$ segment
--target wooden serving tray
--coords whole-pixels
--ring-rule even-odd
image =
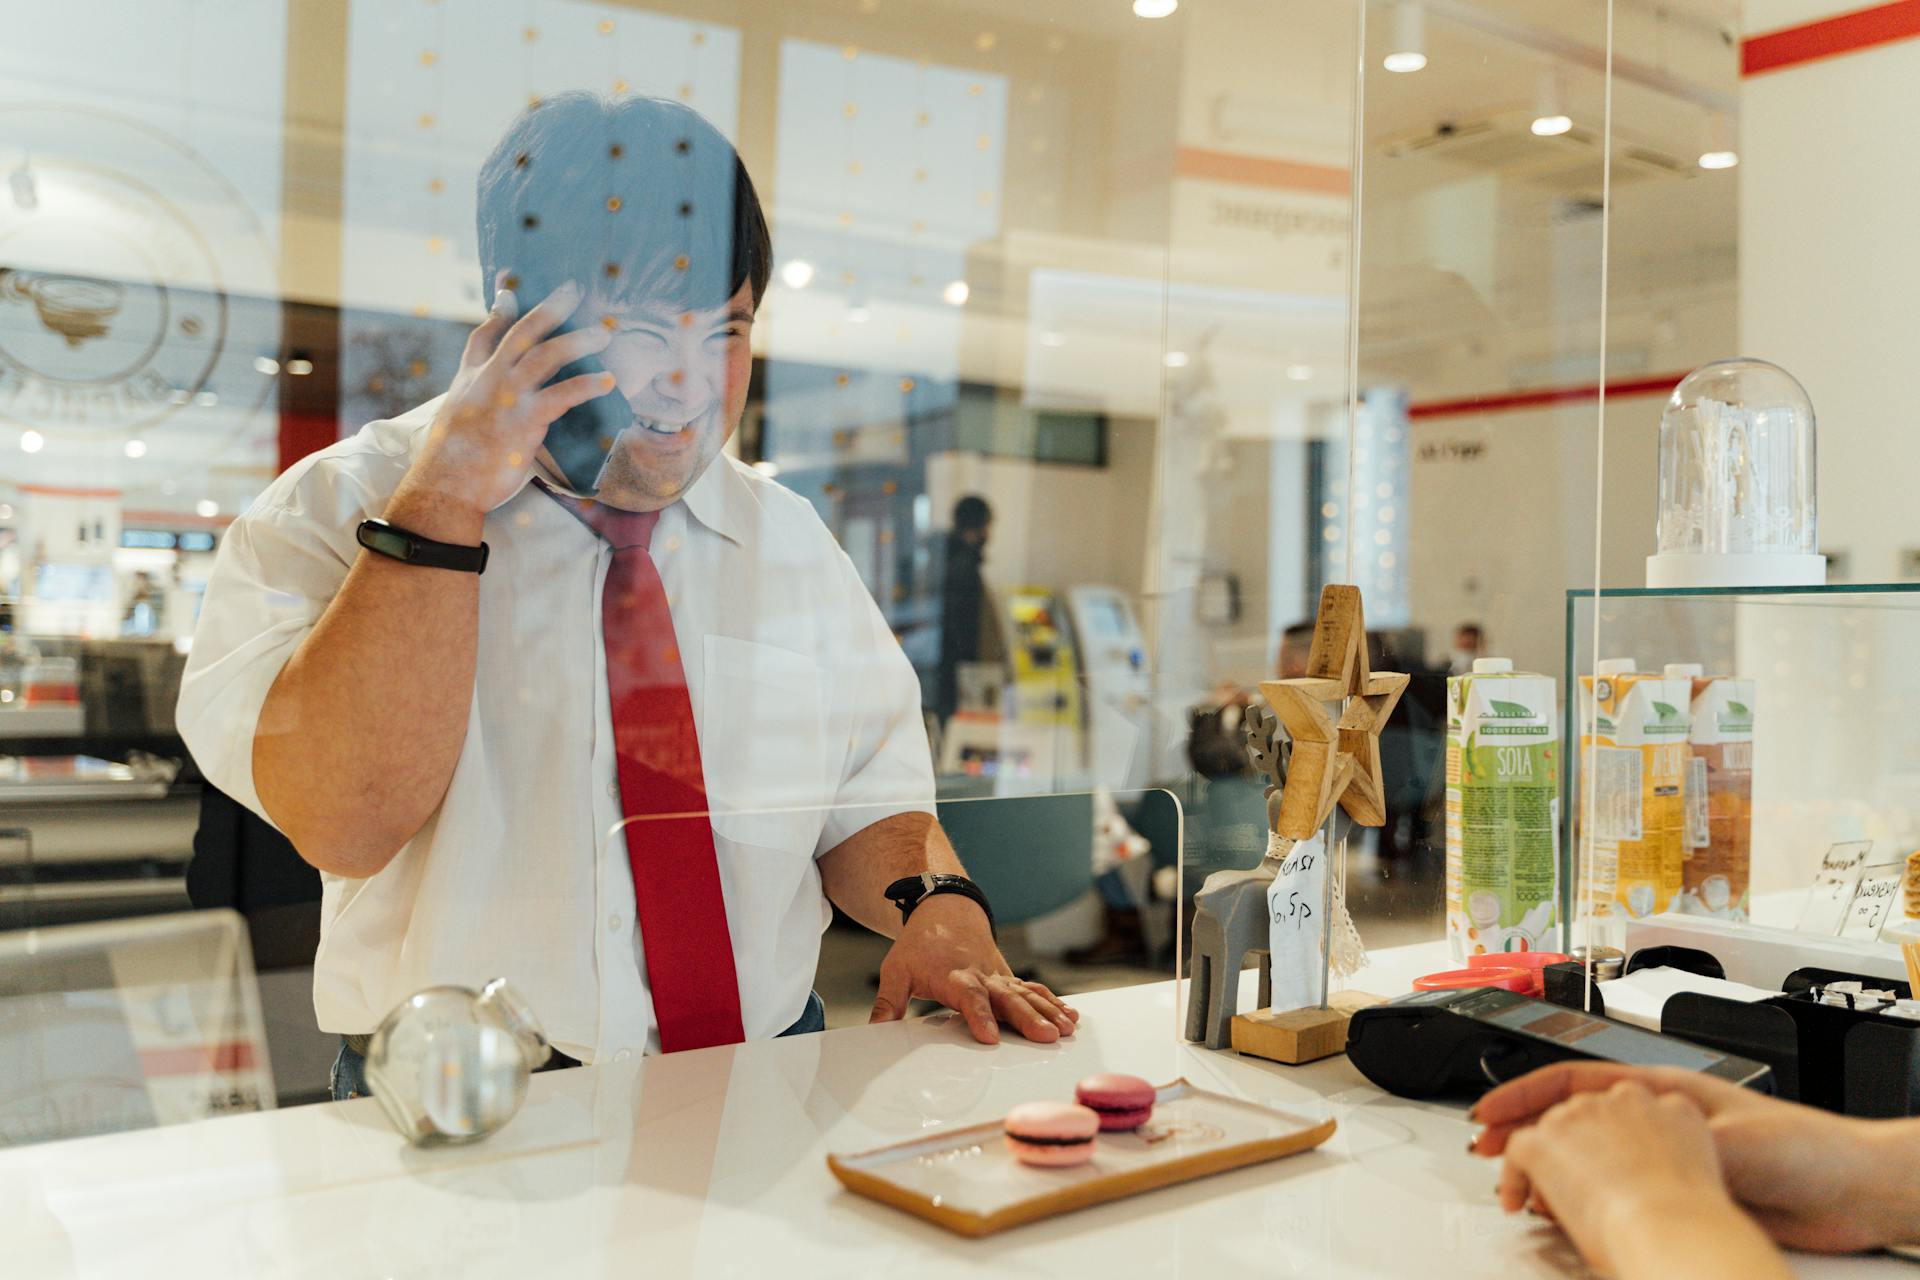
[[[1158,1088],[1154,1116],[1138,1131],[1099,1134],[1091,1161],[1071,1168],[1035,1168],[1018,1163],[1005,1147],[1001,1122],[990,1122],[847,1156],[828,1155],[828,1168],[847,1189],[926,1219],[961,1235],[975,1237],[1174,1184],[1308,1150],[1324,1142],[1337,1128],[1332,1118],[1316,1123],[1283,1111],[1197,1088],[1183,1078]]]

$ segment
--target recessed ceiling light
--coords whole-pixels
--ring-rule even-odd
[[[816,272],[812,264],[802,259],[794,259],[787,262],[781,269],[781,278],[788,288],[797,290],[806,288],[811,282]]]
[[[219,505],[211,499],[202,499],[195,504],[195,513],[203,518],[211,519],[219,515]]]
[[[272,376],[278,373],[280,368],[279,362],[274,358],[262,355],[255,358],[253,363],[256,371],[266,376]]]
[[[144,440],[134,438],[127,441],[124,446],[124,453],[129,458],[136,459],[144,457],[147,452],[147,446]]]
[[[1699,156],[1698,163],[1701,168],[1711,170],[1720,170],[1735,167],[1738,163],[1738,154],[1731,150],[1717,150],[1703,153]]]
[[[1178,9],[1178,0],[1134,0],[1132,8],[1136,16],[1146,19],[1158,19],[1167,17]]]
[[[1534,135],[1543,137],[1564,135],[1571,130],[1573,123],[1569,117],[1563,114],[1536,117],[1529,126]]]
[[[41,451],[45,443],[44,436],[37,431],[29,429],[22,433],[20,439],[20,447],[22,451],[31,454]]]
[[[967,302],[970,296],[970,288],[967,282],[963,280],[955,280],[948,283],[942,291],[942,299],[951,306],[962,306]]]
[[[305,376],[312,373],[314,366],[310,360],[302,358],[293,358],[286,361],[286,371],[293,376]]]

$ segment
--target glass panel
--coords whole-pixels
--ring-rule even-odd
[[[1183,808],[1196,789],[1189,710],[1255,687],[1323,580],[1307,515],[1343,468],[1340,365],[1345,351],[1352,10],[1195,0],[1162,19],[1114,6],[732,4],[455,0],[397,4],[171,0],[102,31],[91,12],[40,14],[0,49],[0,135],[0,800],[0,911],[0,936],[225,906],[246,920],[280,1104],[326,1099],[343,1035],[364,1035],[412,988],[485,981],[514,943],[567,952],[527,903],[596,904],[606,887],[580,877],[619,810],[603,588],[612,554],[525,478],[619,509],[602,464],[701,437],[700,475],[730,477],[732,506],[703,501],[691,472],[668,486],[657,563],[713,802],[767,806],[783,761],[855,754],[854,714],[935,802],[955,805],[961,857],[993,868],[1007,831],[1086,868],[1070,898],[1020,925],[1021,946],[1070,990],[1166,977],[1191,898],[1177,881]],[[461,380],[469,341],[505,288],[519,316],[567,280],[585,294],[565,356],[522,387]],[[489,553],[471,612],[450,623],[430,598],[455,580],[420,539]],[[360,582],[384,574],[397,593],[360,614],[392,628],[369,649],[340,641]],[[549,384],[604,370],[615,388],[562,415]],[[1236,752],[1221,769],[1223,832],[1248,768]],[[750,549],[723,571],[675,567],[722,544]],[[407,928],[375,938],[342,923],[387,912]],[[462,942],[461,916],[499,920],[482,947]],[[536,396],[549,419],[503,441]],[[1016,860],[997,893],[1031,899]],[[440,447],[496,464],[439,468]],[[573,947],[577,986],[599,980]]]
[[[1912,40],[1862,42],[1844,5],[1614,8],[1607,324],[1610,367],[1641,357],[1649,376],[1607,404],[1603,593],[1569,593],[1567,678],[1590,677],[1599,703],[1581,715],[1597,749],[1569,774],[1592,940],[1636,954],[1661,945],[1706,951],[1731,979],[1789,997],[1769,1004],[1799,1016],[1827,982],[1848,976],[1905,995],[1907,973],[1895,943],[1915,936],[1907,911],[1913,804],[1906,781],[1908,684],[1901,661],[1915,604],[1901,523],[1883,477],[1902,465],[1906,439],[1867,407],[1897,393],[1884,312],[1912,269],[1906,240],[1878,216],[1889,198],[1889,147],[1872,124],[1909,89]],[[1774,1063],[1777,1091],[1838,1110],[1896,1114],[1908,1103],[1869,1103],[1838,1065],[1790,1058]],[[1813,289],[1858,303],[1817,324],[1800,305]],[[1856,1082],[1886,1072],[1881,1058],[1853,1056],[1844,1070]]]

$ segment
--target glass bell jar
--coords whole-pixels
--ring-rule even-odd
[[[1817,586],[1825,583],[1826,560],[1818,551],[1815,414],[1806,390],[1788,371],[1761,359],[1741,358],[1712,362],[1693,371],[1676,386],[1663,413],[1659,434],[1657,552],[1647,560],[1647,586],[1659,589],[1706,587]]]

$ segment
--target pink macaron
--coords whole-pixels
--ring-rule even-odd
[[[1058,1102],[1040,1101],[1021,1104],[1011,1109],[1004,1120],[1005,1143],[1012,1155],[1024,1165],[1061,1167],[1083,1164],[1092,1158],[1096,1135],[1101,1127],[1100,1117],[1087,1107]]]
[[[1090,1076],[1080,1081],[1076,1088],[1076,1102],[1098,1113],[1101,1129],[1109,1131],[1133,1130],[1146,1122],[1151,1115],[1157,1096],[1156,1090],[1148,1081],[1132,1075],[1108,1073]]]

